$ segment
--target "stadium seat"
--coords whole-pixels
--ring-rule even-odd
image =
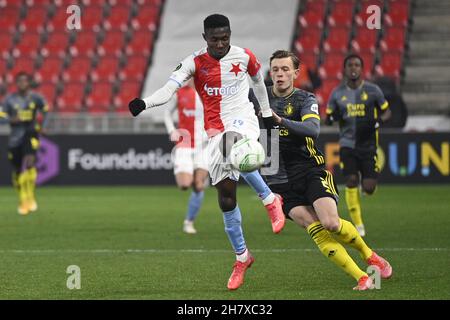
[[[96,33],[88,31],[77,33],[77,37],[75,43],[70,47],[69,51],[72,56],[85,56],[92,57],[95,52],[97,44],[97,37]]]
[[[157,7],[161,6],[161,5],[164,0],[136,0],[137,4],[141,6],[153,6]]]
[[[354,19],[357,25],[361,27],[366,25],[367,22],[369,17],[374,13],[371,11],[368,13],[367,11],[368,7],[374,5],[378,6],[381,10],[382,13],[384,6],[384,1],[382,0],[363,0],[361,4],[360,11],[356,14]]]
[[[126,47],[125,51],[128,56],[133,55],[142,54],[145,56],[149,56],[152,50],[153,42],[153,34],[147,31],[138,31],[133,34],[133,35],[131,40]]]
[[[137,16],[133,18],[131,24],[134,30],[144,30],[146,29],[151,31],[155,31],[158,23],[160,8],[155,6],[145,6],[140,8]]]
[[[302,65],[306,65],[309,70],[313,70],[316,69],[317,65],[317,54],[313,52],[305,52],[298,55],[298,56],[300,60],[300,67],[302,67]]]
[[[16,28],[20,18],[20,10],[18,10],[14,8],[6,7],[8,8],[2,8],[1,10],[0,29],[4,32],[14,32]]]
[[[349,44],[350,36],[350,29],[346,27],[334,27],[329,29],[328,36],[324,42],[323,47],[326,52],[333,52],[337,51],[342,52],[347,52]]]
[[[47,20],[48,12],[46,8],[42,7],[33,7],[28,9],[27,15],[25,19],[21,20],[19,26],[19,30],[22,32],[39,32],[39,33],[43,32]]]
[[[101,56],[108,55],[112,55],[119,56],[124,46],[124,34],[121,32],[112,31],[107,33],[102,43],[98,46],[98,50],[97,51]]]
[[[87,58],[73,58],[69,65],[69,66],[63,73],[63,78],[67,83],[67,81],[76,82],[82,82],[86,81],[90,72],[91,68],[91,59]]]
[[[66,24],[68,15],[67,14],[66,9],[67,11],[67,6],[62,6],[57,9],[55,13],[52,17],[48,22],[47,26],[47,30],[55,32],[60,32],[66,30]]]
[[[308,28],[302,28],[299,36],[295,44],[295,47],[298,53],[309,52],[319,53],[322,35],[322,29],[315,27],[310,27]]]
[[[85,6],[83,9],[83,14],[81,19],[82,27],[83,25],[83,30],[99,32],[100,28],[103,18],[103,8],[99,5],[91,5],[89,6]]]
[[[69,34],[64,32],[54,32],[49,35],[47,42],[41,47],[40,53],[45,57],[63,57],[69,44]]]
[[[13,37],[8,33],[0,33],[0,59],[2,60],[6,58],[10,55],[10,51],[13,46]]]
[[[406,28],[402,27],[385,27],[384,30],[384,35],[380,42],[380,46],[381,50],[385,52],[390,51],[398,51],[403,52],[405,47],[406,37]]]
[[[345,58],[345,53],[335,52],[333,53],[329,53],[325,56],[324,61],[319,68],[319,76],[323,79],[331,78],[335,78],[342,79],[343,73],[342,75],[343,67],[343,62]]]
[[[324,81],[323,82],[320,88],[315,93],[320,106],[319,111],[321,117],[325,117],[326,113],[325,110],[328,103],[329,98],[333,89],[337,87],[340,84],[341,80],[336,78],[331,78]]]
[[[56,58],[47,58],[49,59],[45,59],[43,64],[40,69],[36,71],[35,75],[38,82],[48,81],[49,82],[55,83],[58,81],[59,75],[61,71],[63,63],[62,59]]]
[[[57,99],[58,111],[65,112],[79,112],[82,108],[85,89],[85,85],[82,83],[70,83],[65,85],[62,93]]]
[[[402,68],[403,58],[403,54],[400,52],[390,52],[384,53],[381,57],[381,61],[375,68],[376,74],[379,76],[387,76],[391,77],[397,81],[399,80],[400,74]]]
[[[374,65],[374,55],[372,52],[368,51],[364,52],[360,52],[358,53],[361,58],[362,58],[364,62],[363,73],[365,78],[368,79],[372,78],[373,71]]]
[[[44,82],[45,83],[41,83],[39,87],[35,89],[35,90],[43,96],[49,104],[50,108],[53,106],[56,94],[56,87],[54,83]]]
[[[385,24],[388,26],[394,26],[405,27],[408,25],[409,13],[409,1],[396,1],[390,0],[388,6],[388,13],[385,14],[384,17]]]
[[[353,1],[333,1],[331,7],[331,11],[328,17],[328,24],[332,27],[345,27],[349,28],[352,24],[353,14],[355,5]]]
[[[117,58],[109,57],[105,57],[101,59],[96,68],[91,71],[92,80],[96,82],[98,81],[103,82],[110,81],[108,82],[113,82],[117,77],[117,76],[119,61]]]
[[[86,103],[88,112],[93,113],[103,113],[109,111],[111,106],[112,88],[112,83],[97,83],[93,85],[93,86],[91,91],[86,98]]]
[[[103,22],[104,29],[109,31],[111,30],[120,31],[126,31],[128,28],[128,22],[130,15],[130,10],[128,7],[124,6],[114,6],[116,7],[112,7],[110,14]]]
[[[14,57],[34,57],[37,55],[41,40],[40,38],[40,34],[36,33],[24,33],[21,38],[19,42],[14,47],[12,51]]]
[[[30,8],[35,7],[46,7],[53,4],[54,0],[53,2],[52,0],[25,0],[25,2],[26,6]],[[57,2],[59,1],[55,1],[56,3]]]
[[[144,57],[140,56],[134,56],[130,57],[129,56],[126,66],[121,70],[119,74],[122,81],[127,81],[131,80],[138,81],[142,81],[144,77],[147,72],[148,59]]]
[[[319,28],[323,28],[324,23],[324,14],[321,12],[312,11],[308,11],[299,16],[299,21],[300,25],[304,28],[309,28],[314,27]]]
[[[15,78],[18,73],[23,71],[32,74],[34,70],[34,66],[35,62],[33,59],[26,57],[15,58],[14,64],[12,68],[8,73],[6,79],[8,83],[13,83]]]
[[[128,102],[135,98],[140,96],[140,92],[142,84],[141,82],[133,81],[128,82],[122,82],[119,87],[119,91],[115,97],[114,100],[115,112],[129,112],[128,107]]]
[[[356,34],[354,38],[351,43],[352,50],[356,52],[367,51],[374,53],[377,45],[378,34],[378,30],[374,29],[370,30],[365,26],[358,26],[356,29]]]

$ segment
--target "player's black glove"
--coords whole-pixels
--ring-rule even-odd
[[[264,126],[267,130],[276,129],[280,128],[279,127],[279,126],[275,121],[273,117],[274,116],[269,116],[271,117],[262,117],[262,119]]]
[[[136,98],[129,102],[129,109],[132,115],[135,117],[140,114],[140,113],[146,109],[146,105],[144,101],[142,99]]]

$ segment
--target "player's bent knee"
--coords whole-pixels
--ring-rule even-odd
[[[335,232],[339,231],[340,223],[339,219],[326,219],[325,221],[321,221],[322,224],[325,229],[331,232]]]
[[[359,182],[358,176],[354,175],[351,175],[346,178],[346,186],[350,188],[354,188],[358,186]]]
[[[231,211],[235,209],[237,204],[236,199],[228,197],[220,197],[219,200],[219,205],[222,211],[224,212]]]

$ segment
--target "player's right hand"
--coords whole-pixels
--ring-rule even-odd
[[[146,109],[146,105],[143,99],[136,98],[129,102],[129,109],[132,115],[135,117],[140,114],[140,113]]]

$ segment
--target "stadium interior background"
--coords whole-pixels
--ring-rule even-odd
[[[385,172],[381,178],[388,182],[429,182],[449,181],[450,81],[450,7],[449,1],[427,0],[299,0],[265,1],[263,6],[258,0],[235,1],[175,0],[0,0],[0,99],[15,89],[14,75],[21,70],[33,73],[35,90],[43,94],[51,105],[48,133],[41,149],[41,184],[103,183],[132,184],[174,183],[167,154],[171,148],[163,123],[163,107],[149,111],[135,120],[128,114],[127,103],[135,96],[145,97],[163,84],[179,60],[204,44],[201,20],[212,12],[220,12],[229,16],[232,23],[232,44],[251,48],[260,59],[266,73],[268,68],[268,58],[275,49],[289,48],[299,55],[304,71],[297,85],[314,92],[319,100],[322,117],[330,91],[342,80],[342,60],[347,53],[356,52],[364,58],[364,76],[380,85],[390,103],[394,118],[382,126],[381,137]],[[322,126],[323,144],[330,166],[335,166],[337,160],[335,147],[337,127],[329,128]],[[0,128],[1,161],[0,184],[9,184],[5,143],[9,127],[3,124]],[[94,166],[102,154],[121,156],[126,168]],[[67,20],[72,14],[66,10],[75,3],[81,10],[81,29],[68,30]],[[380,8],[379,29],[368,29],[367,22],[373,13],[366,13],[371,4]],[[148,160],[139,168],[128,163],[146,153]],[[96,179],[119,168],[118,179]],[[126,135],[142,135],[134,145]],[[88,165],[83,168],[80,163],[83,154]],[[123,173],[124,169],[130,174],[128,180]]]

